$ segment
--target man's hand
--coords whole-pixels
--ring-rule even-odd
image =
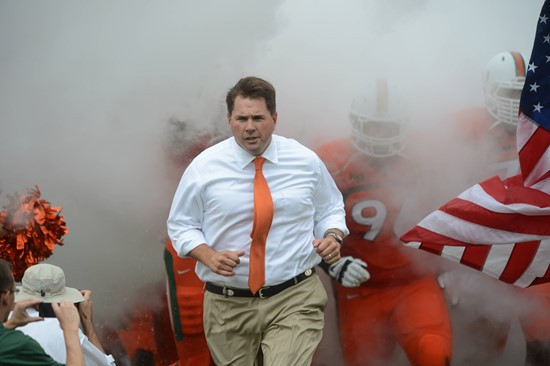
[[[23,326],[29,323],[44,320],[40,317],[30,317],[27,312],[26,309],[30,307],[33,307],[43,302],[39,300],[27,299],[19,301],[15,304],[14,309],[10,318],[4,324],[5,328],[13,329],[20,326]]]
[[[229,251],[228,250],[221,252],[215,252],[205,264],[214,272],[220,275],[225,276],[232,276],[236,273],[232,270],[240,263],[240,257],[246,253],[243,251]]]
[[[59,303],[52,303],[52,308],[59,322],[64,334],[66,353],[66,366],[85,366],[84,358],[78,335],[79,326],[80,320],[78,311],[74,304],[63,300]]]
[[[245,251],[232,251],[226,250],[222,252],[216,251],[206,244],[201,244],[188,253],[188,255],[204,264],[215,273],[224,276],[232,276],[236,273],[232,270],[240,263],[240,257],[245,254]]]
[[[73,303],[62,300],[60,303],[52,303],[52,308],[54,312],[60,323],[61,328],[65,331],[69,332],[72,331],[77,332],[79,328],[80,322],[79,313],[77,309]]]
[[[82,290],[80,291],[84,299],[83,301],[79,303],[78,310],[82,323],[86,320],[92,320],[93,312],[93,305],[91,297],[93,293],[89,290]]]
[[[79,303],[78,310],[83,331],[86,336],[87,336],[91,343],[95,345],[101,352],[106,353],[97,335],[93,321],[93,315],[92,292],[89,290],[82,290],[80,291],[85,300]]]
[[[345,287],[358,287],[362,283],[366,281],[370,278],[370,274],[366,269],[367,265],[364,261],[350,256],[344,256],[340,260],[329,267],[329,275],[340,283]]]
[[[333,236],[328,236],[322,239],[317,239],[313,240],[313,245],[317,253],[321,256],[323,260],[329,264],[332,264],[338,261],[341,257],[340,253],[340,249],[341,245],[336,240]]]

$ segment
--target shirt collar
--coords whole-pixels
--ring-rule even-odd
[[[240,169],[243,169],[254,160],[257,156],[252,155],[245,150],[240,147],[234,137],[232,140],[232,145],[233,151],[237,164]],[[276,135],[272,135],[270,143],[266,149],[261,155],[272,163],[277,164],[278,162],[277,137]]]

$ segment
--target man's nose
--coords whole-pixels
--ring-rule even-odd
[[[252,118],[249,118],[246,123],[246,125],[245,127],[247,131],[251,130],[255,130],[255,126],[254,122]]]

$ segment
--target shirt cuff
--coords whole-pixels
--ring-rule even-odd
[[[328,217],[324,219],[315,226],[314,231],[315,238],[323,238],[327,230],[332,229],[337,229],[342,232],[344,237],[348,235],[349,231],[345,223],[345,219],[341,219],[340,216],[331,216],[333,217]]]
[[[172,241],[175,250],[179,257],[186,257],[188,253],[201,244],[207,243],[203,233],[199,230],[188,230],[181,237],[174,241]]]

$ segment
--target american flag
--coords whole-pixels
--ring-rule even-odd
[[[523,287],[550,281],[550,67],[550,0],[544,2],[538,22],[534,44],[521,97],[516,138],[521,174],[502,181],[499,177],[493,177],[470,188],[425,218],[412,229],[402,236],[401,240],[410,246],[419,248],[461,263],[483,272],[504,282]]]

